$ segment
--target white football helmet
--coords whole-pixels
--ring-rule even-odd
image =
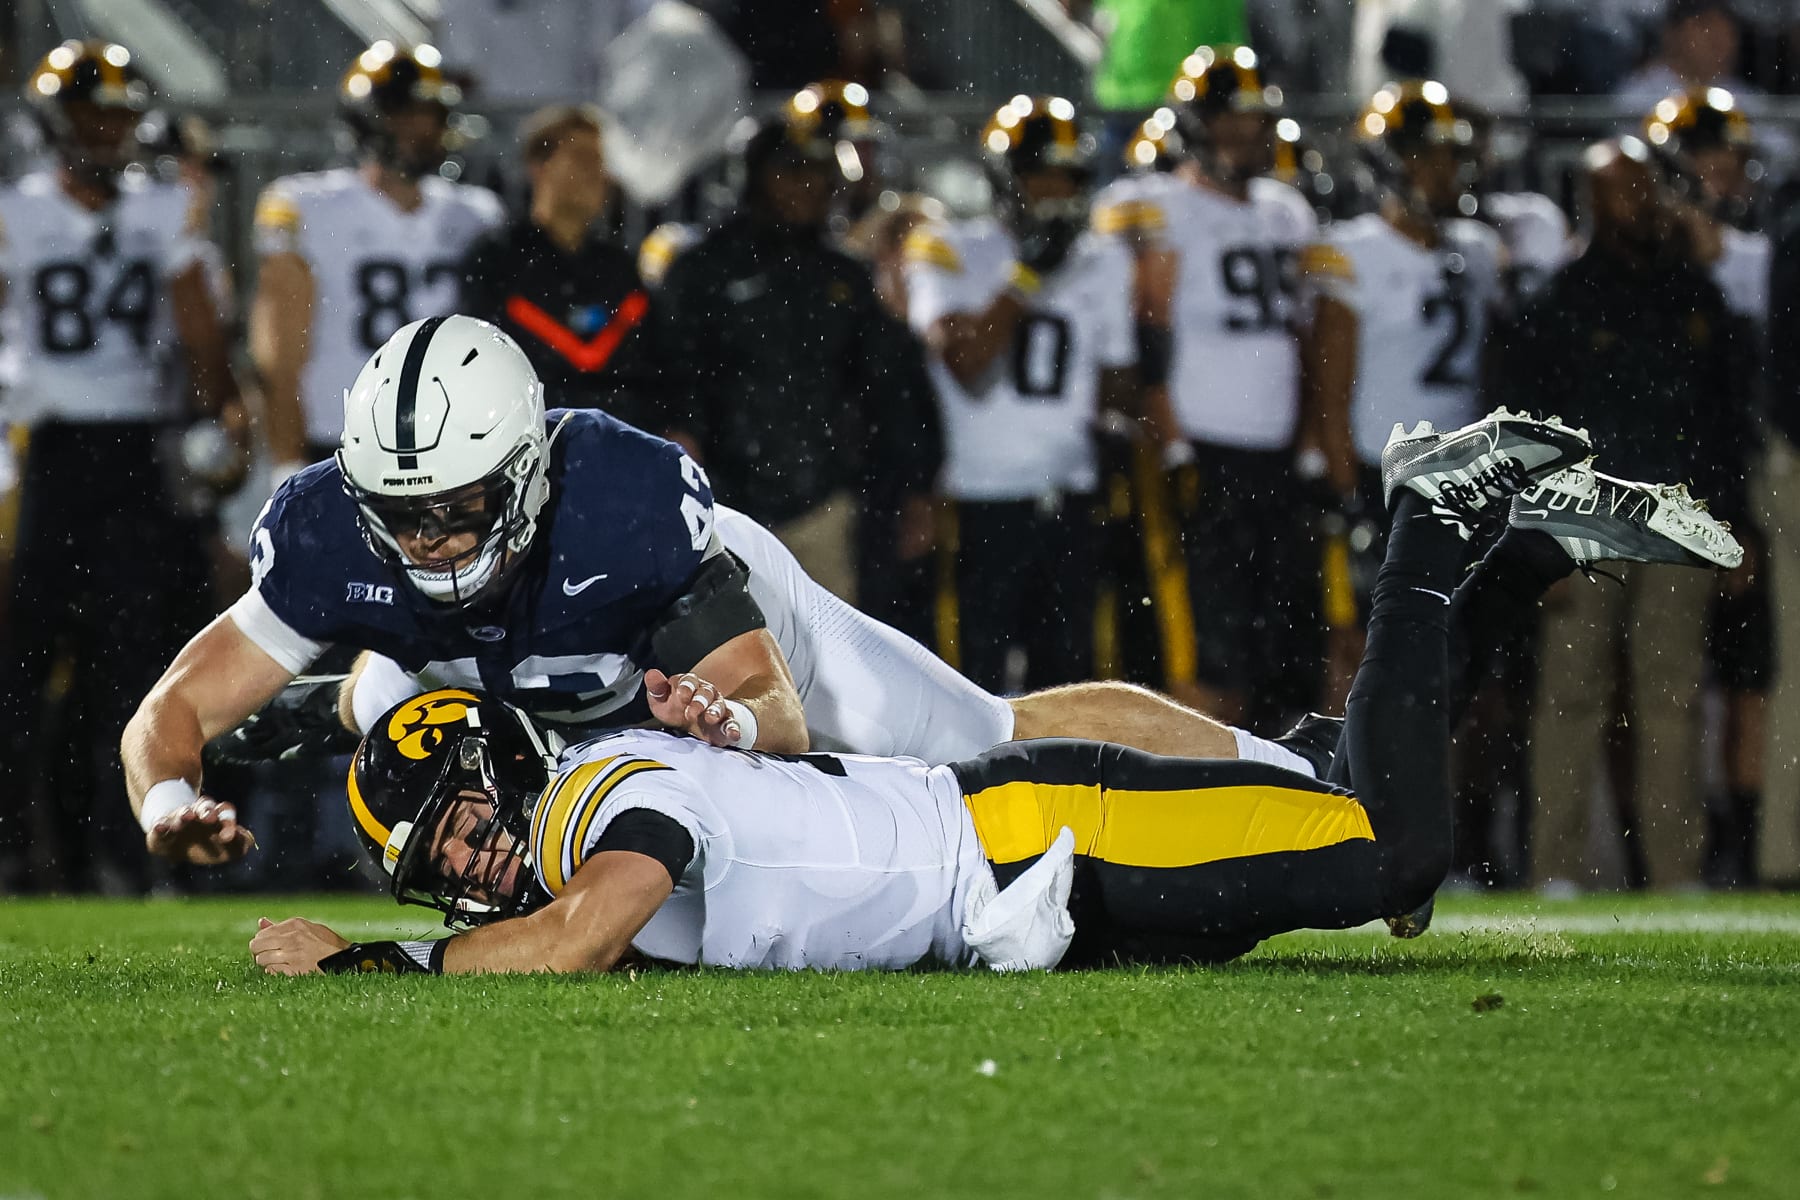
[[[401,328],[368,360],[346,397],[343,442],[337,456],[347,492],[357,503],[367,543],[420,593],[434,602],[463,606],[475,601],[523,558],[535,535],[537,518],[548,497],[548,443],[542,385],[520,347],[496,326],[467,316],[453,315],[414,322]],[[417,563],[400,548],[398,533],[442,538],[476,532],[475,547],[451,559]]]

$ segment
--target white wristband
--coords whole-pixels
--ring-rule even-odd
[[[742,736],[735,745],[739,749],[753,749],[758,736],[758,723],[752,710],[747,706],[735,700],[726,699],[722,701],[738,725]]]
[[[161,781],[151,786],[144,795],[139,814],[140,826],[147,832],[173,812],[192,804],[198,799],[196,789],[184,779],[177,778]]]

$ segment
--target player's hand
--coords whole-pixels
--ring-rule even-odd
[[[671,676],[653,668],[645,672],[644,683],[652,716],[667,727],[683,731],[696,738],[721,747],[735,747],[742,739],[744,732],[715,685],[690,672]]]
[[[300,918],[291,918],[277,923],[259,917],[258,930],[248,945],[257,964],[268,974],[283,975],[318,974],[320,960],[348,947],[350,943],[326,926]]]
[[[206,866],[216,866],[240,860],[257,845],[252,831],[238,823],[234,806],[202,797],[193,803],[171,812],[146,833],[146,846],[150,853],[174,862]]]

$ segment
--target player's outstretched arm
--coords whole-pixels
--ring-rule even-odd
[[[144,821],[147,795],[156,790],[146,831],[149,851],[174,861],[214,865],[239,859],[255,845],[251,832],[236,823],[235,811],[199,795],[202,749],[209,739],[239,723],[270,700],[294,675],[242,633],[229,615],[221,615],[187,644],[140,705],[125,730],[120,747],[133,813]]]
[[[298,918],[277,922],[262,921],[249,946],[256,963],[268,974],[297,975],[336,971],[418,970],[455,974],[558,972],[604,972],[613,968],[630,947],[631,941],[672,893],[673,885],[667,868],[655,858],[627,851],[606,851],[583,864],[557,899],[530,915],[489,925],[439,942],[403,948],[395,942],[364,945],[322,968],[320,963],[353,948],[350,943],[325,926]]]
[[[810,745],[803,707],[781,647],[765,628],[735,636],[710,652],[689,672],[672,676],[654,669],[646,673],[645,684],[652,715],[665,725],[715,745],[784,753],[805,753]]]

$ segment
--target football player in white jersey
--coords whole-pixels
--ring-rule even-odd
[[[159,665],[206,616],[195,603],[207,591],[206,535],[179,503],[194,478],[179,471],[183,429],[197,417],[243,419],[207,277],[207,206],[184,184],[156,180],[137,159],[136,131],[151,95],[125,46],[72,40],[49,52],[27,78],[26,96],[53,156],[53,165],[0,188],[0,381],[7,389],[0,420],[28,433],[6,622],[0,623],[0,785],[8,799],[0,814],[0,860],[16,851],[17,815],[34,790],[21,771],[32,752],[48,679],[58,654],[72,654],[78,673],[71,693],[88,706],[84,724],[102,748],[115,741],[130,713],[121,700],[155,679]],[[113,822],[123,782],[110,772],[95,780],[104,852],[72,855],[79,864],[106,859],[135,875],[142,860]],[[178,354],[190,386],[181,393],[164,386],[163,368]],[[242,470],[229,444],[217,483]]]
[[[1037,688],[1092,676],[1095,579],[1098,566],[1096,421],[1102,408],[1135,409],[1130,257],[1120,244],[1087,233],[1087,190],[1094,140],[1079,130],[1073,105],[1064,98],[1019,96],[1000,108],[981,134],[982,156],[996,193],[994,215],[916,229],[907,242],[909,321],[925,342],[943,424],[946,459],[938,487],[948,501],[939,650],[983,689],[1008,691],[1008,657],[1016,645],[1025,651],[1024,686]]]
[[[1421,413],[1439,427],[1456,427],[1474,415],[1481,381],[1482,350],[1491,311],[1501,298],[1502,251],[1495,231],[1467,217],[1475,211],[1474,125],[1437,82],[1391,84],[1375,95],[1355,130],[1385,186],[1379,211],[1333,225],[1322,240],[1306,249],[1303,274],[1317,293],[1308,381],[1319,410],[1330,481],[1344,497],[1379,495],[1375,477],[1388,433],[1396,422]]]
[[[1707,269],[1735,319],[1747,390],[1755,403],[1763,400],[1762,371],[1764,336],[1770,318],[1769,285],[1773,248],[1769,234],[1749,227],[1756,217],[1758,163],[1755,130],[1729,91],[1715,87],[1680,92],[1659,102],[1645,120],[1645,138],[1661,158],[1680,201],[1677,207],[1695,259]],[[1769,688],[1780,675],[1776,652],[1788,639],[1777,634],[1771,594],[1772,571],[1764,566],[1770,548],[1762,530],[1780,528],[1779,500],[1763,495],[1755,526],[1738,516],[1749,559],[1747,567],[1723,577],[1713,603],[1708,651],[1715,678],[1726,694],[1726,718],[1722,750],[1727,792],[1713,807],[1715,825],[1707,870],[1710,881],[1731,886],[1751,883],[1756,859],[1755,836],[1764,785],[1765,708]],[[1758,462],[1744,463],[1747,480],[1764,474]]]
[[[1378,472],[1382,447],[1394,423],[1419,413],[1438,426],[1457,426],[1476,412],[1489,317],[1503,296],[1503,259],[1498,235],[1472,218],[1478,170],[1475,123],[1435,80],[1385,86],[1372,100],[1354,129],[1382,188],[1380,210],[1335,225],[1304,253],[1301,272],[1316,298],[1307,366],[1308,400],[1326,459],[1326,479],[1349,513],[1359,516],[1361,562],[1379,562],[1381,530],[1386,522]],[[1348,684],[1350,670],[1361,656],[1356,625],[1341,618],[1333,621],[1328,688],[1334,700]],[[1370,571],[1356,572],[1364,602]]]
[[[1552,473],[1592,454],[1586,438],[1559,425],[1497,414],[1462,431],[1395,434],[1383,461],[1395,520],[1371,621],[1370,645],[1347,711],[1341,745],[1319,777],[1261,763],[1153,756],[1102,742],[1051,739],[1003,746],[970,760],[934,767],[915,759],[770,755],[715,747],[660,731],[626,730],[558,752],[519,712],[469,691],[434,691],[385,713],[354,757],[347,804],[366,850],[388,873],[396,900],[437,908],[462,935],[432,941],[351,943],[312,921],[263,922],[249,948],[266,973],[607,971],[628,957],[738,969],[899,970],[923,963],[1008,970],[1090,967],[1135,961],[1224,961],[1293,928],[1343,928],[1417,907],[1442,880],[1450,860],[1447,714],[1464,703],[1481,669],[1457,649],[1530,615],[1536,595],[1575,568],[1581,547],[1702,567],[1734,560],[1730,535],[1679,489],[1624,485],[1662,516],[1648,523],[1576,503],[1599,479],[1586,466]],[[1509,524],[1465,582],[1469,525],[1488,515]],[[1532,487],[1560,513],[1553,523],[1511,499]],[[1447,476],[1472,481],[1447,498],[1438,483]]]
[[[1290,634],[1308,623],[1291,612],[1315,566],[1294,462],[1300,429],[1299,354],[1294,268],[1297,254],[1317,233],[1313,209],[1296,190],[1271,178],[1280,90],[1264,85],[1254,53],[1245,46],[1202,46],[1184,60],[1158,124],[1177,133],[1184,160],[1171,171],[1140,173],[1114,182],[1096,199],[1094,227],[1125,242],[1135,259],[1134,292],[1148,423],[1172,477],[1187,579],[1158,572],[1153,593],[1164,619],[1164,674],[1170,689],[1227,720],[1244,718],[1252,681],[1309,676]],[[1168,519],[1156,511],[1155,487],[1136,498],[1149,542]]]
[[[430,46],[404,47],[380,40],[357,58],[339,84],[340,110],[358,145],[357,165],[278,179],[265,190],[256,207],[255,230],[261,269],[250,317],[250,348],[265,390],[269,446],[278,482],[302,465],[330,456],[343,429],[343,390],[367,358],[401,327],[415,320],[452,311],[459,293],[459,265],[474,238],[503,221],[501,205],[491,191],[441,178],[449,111],[460,101],[459,91],[441,72],[437,51]]]

